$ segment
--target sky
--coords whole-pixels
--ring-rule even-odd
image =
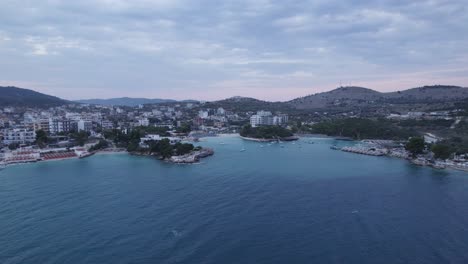
[[[331,90],[341,85],[363,86],[380,91],[392,91],[433,84],[447,84],[468,86],[468,0],[391,0],[362,0],[354,1],[332,0],[274,0],[82,0],[78,1],[44,0],[0,0],[0,84],[28,88],[68,99],[107,98],[127,96],[132,97],[212,100],[236,96],[246,96],[275,101],[283,101],[310,94]]]

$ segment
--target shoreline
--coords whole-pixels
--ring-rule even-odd
[[[295,141],[300,139],[300,137],[296,136],[287,137],[287,138],[274,139],[256,138],[246,137],[239,135],[240,138],[244,140],[259,142],[266,142],[283,141]]]
[[[43,159],[31,160],[19,162],[2,163],[5,167],[6,168],[10,166],[15,166],[24,164],[37,163],[41,163],[59,161],[72,160],[77,159],[75,160],[84,159],[95,155],[99,155],[120,154],[128,154],[128,152],[124,151],[117,151],[113,150],[111,151],[107,151],[103,150],[105,151],[99,151],[93,152],[88,155],[84,156],[77,156],[61,158],[51,159]]]
[[[348,153],[369,156],[380,157],[395,158],[401,160],[405,160],[409,163],[416,166],[425,167],[429,167],[437,170],[450,169],[459,171],[468,172],[468,167],[464,167],[451,164],[447,164],[443,161],[430,162],[427,160],[420,160],[417,158],[411,158],[408,156],[404,156],[392,154],[392,153],[389,149],[371,150],[372,148],[347,147],[346,147],[338,148],[334,149],[337,150]]]

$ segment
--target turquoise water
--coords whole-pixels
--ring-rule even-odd
[[[86,159],[39,163],[10,167],[0,172],[0,263],[373,263],[468,263],[468,173],[447,170],[443,171],[414,166],[399,159],[365,156],[330,150],[331,145],[352,143],[327,139],[302,139],[298,142],[271,145],[244,141],[234,137],[207,138],[201,145],[215,148],[216,154],[196,165],[174,165],[143,157],[135,157],[122,154],[94,156]]]

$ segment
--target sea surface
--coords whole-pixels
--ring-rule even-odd
[[[330,145],[354,144],[331,139],[303,138],[296,143],[270,144],[244,141],[236,137],[215,137],[198,144],[213,147],[217,153],[199,164],[189,165],[175,165],[144,157],[129,156],[125,154],[98,155],[85,159],[38,163],[8,167],[0,173],[0,264],[24,263],[217,263],[341,263],[412,263],[468,263],[468,173],[414,166],[403,160],[381,157],[371,157],[331,150]]]

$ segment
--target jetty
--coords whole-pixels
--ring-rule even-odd
[[[354,146],[352,147],[345,147],[341,148],[342,151],[347,152],[355,153],[360,154],[374,156],[383,156],[388,154],[388,150],[386,149],[381,149],[373,147]]]

